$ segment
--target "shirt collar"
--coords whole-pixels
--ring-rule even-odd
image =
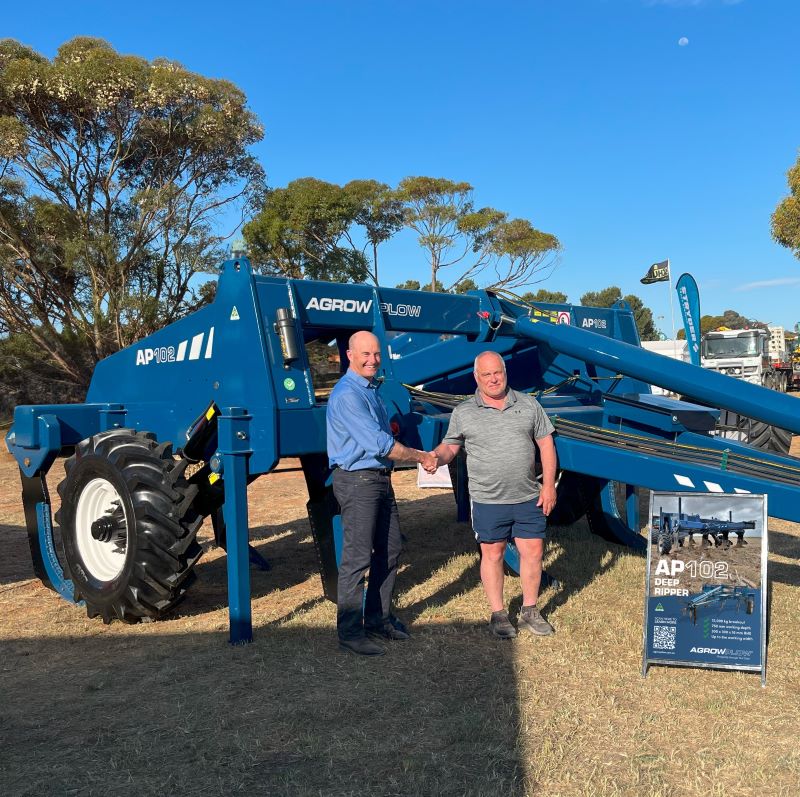
[[[506,394],[504,407],[509,407],[517,402],[517,398],[514,389],[508,388]],[[476,389],[475,396],[475,402],[480,407],[487,407],[481,396],[480,391]]]
[[[345,377],[362,387],[376,389],[382,384],[374,379],[368,379],[358,374],[352,369],[349,367],[345,373]]]

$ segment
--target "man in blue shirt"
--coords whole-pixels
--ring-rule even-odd
[[[343,544],[338,574],[337,627],[340,648],[362,655],[381,655],[386,651],[370,637],[398,640],[408,639],[409,635],[402,623],[391,614],[391,602],[402,543],[396,502],[391,482],[391,470],[395,461],[419,462],[428,470],[436,468],[436,459],[432,452],[424,452],[406,447],[393,438],[387,411],[379,395],[379,383],[374,381],[381,362],[380,345],[376,336],[365,330],[351,335],[347,352],[350,367],[331,392],[327,408],[327,448],[330,465],[334,467],[333,490],[341,509]],[[363,597],[363,582],[368,569],[369,575],[366,601]]]

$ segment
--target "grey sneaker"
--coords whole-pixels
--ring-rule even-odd
[[[498,611],[492,613],[490,623],[491,630],[494,635],[502,639],[511,639],[517,636],[516,630],[510,621],[507,611]]]
[[[535,605],[531,607],[522,607],[518,619],[518,628],[523,629],[535,635],[545,636],[554,634],[554,629],[551,624],[544,619]]]

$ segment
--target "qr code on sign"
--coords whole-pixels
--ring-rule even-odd
[[[653,629],[653,649],[666,650],[675,650],[676,626],[672,625],[656,625]]]

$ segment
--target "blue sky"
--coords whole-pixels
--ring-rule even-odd
[[[557,236],[565,247],[558,270],[542,287],[564,291],[575,304],[582,293],[615,284],[652,308],[659,327],[670,335],[670,292],[664,282],[644,287],[638,282],[652,262],[670,258],[674,280],[687,270],[699,283],[702,313],[718,314],[729,307],[747,316],[792,328],[800,319],[800,261],[770,239],[770,215],[787,190],[785,175],[800,150],[800,72],[797,67],[799,0],[641,0],[417,1],[208,3],[204,2],[67,3],[42,0],[5,9],[0,34],[22,41],[48,56],[75,34],[104,37],[120,52],[173,58],[201,74],[229,79],[242,89],[267,131],[257,151],[273,187],[307,175],[340,183],[357,178],[375,178],[395,186],[405,175],[424,174],[471,182],[477,206],[491,205]],[[426,259],[409,232],[382,249],[381,284],[427,278]]]

